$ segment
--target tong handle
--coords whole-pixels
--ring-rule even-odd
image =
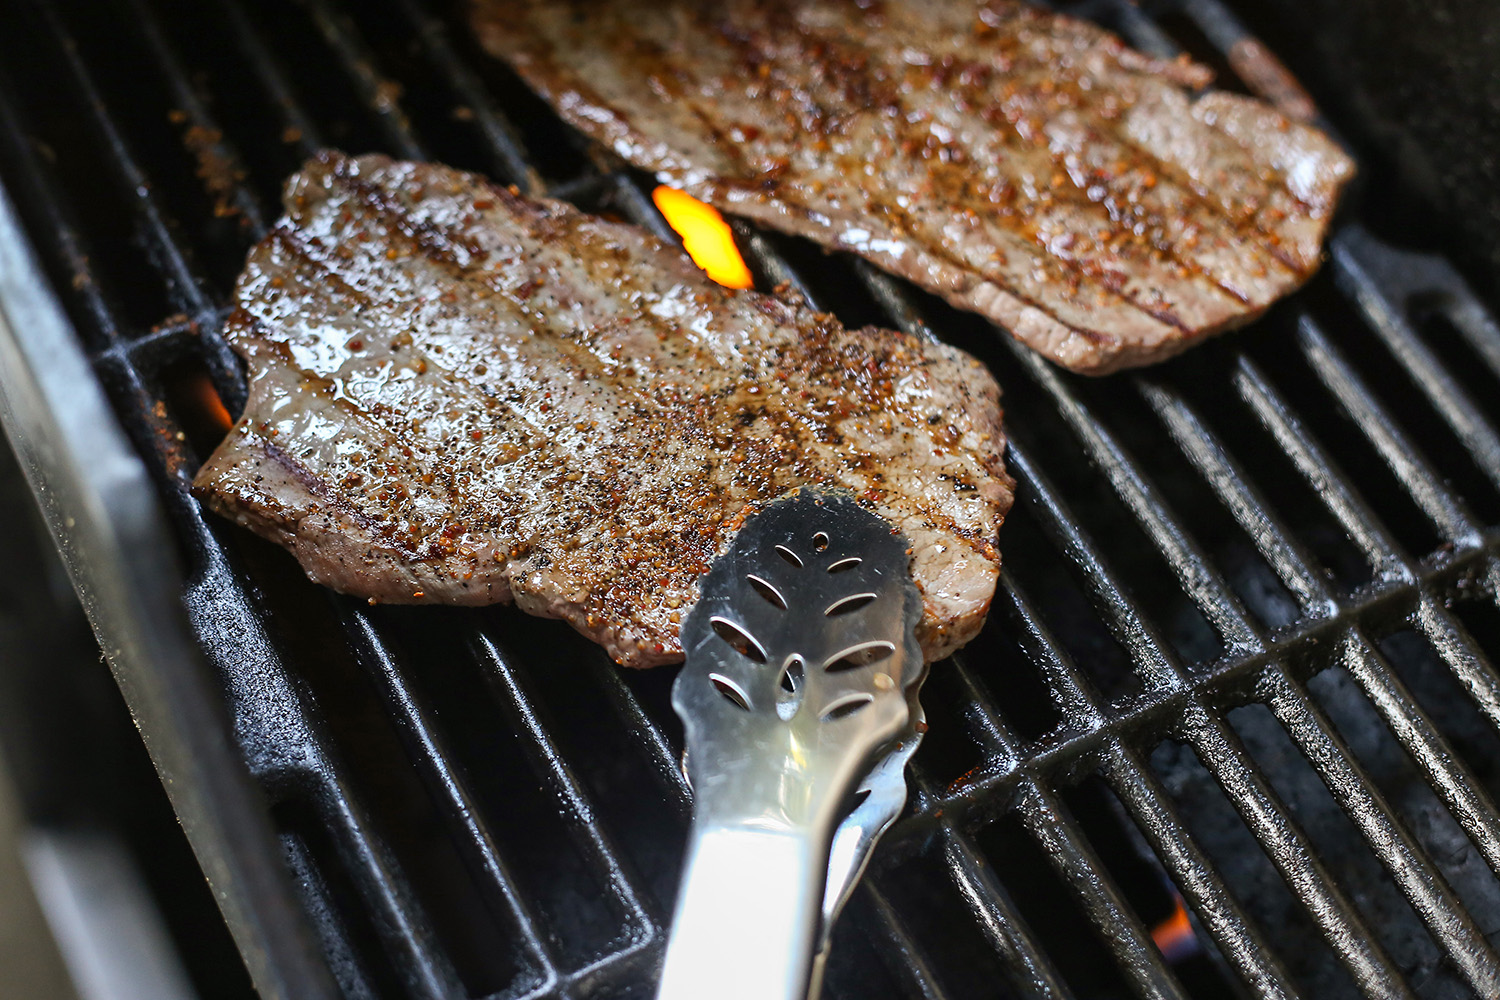
[[[716,827],[695,832],[675,915],[657,1000],[801,1000],[807,995],[814,947],[819,927],[827,847],[805,832]]]
[[[682,624],[685,666],[674,683],[672,701],[685,726],[685,772],[694,791],[694,826],[658,1000],[801,1000],[816,988],[814,962],[825,918],[829,926],[875,839],[898,810],[904,789],[899,768],[877,766],[916,717],[915,689],[926,669],[914,631],[923,605],[908,572],[909,546],[885,520],[864,510],[850,496],[807,489],[774,503],[748,520],[704,579],[700,598]],[[883,776],[864,801],[871,808],[854,810],[839,858],[831,859],[841,808],[872,770]],[[836,881],[832,901],[825,900],[828,879]]]

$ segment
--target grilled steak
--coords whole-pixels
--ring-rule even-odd
[[[682,253],[637,228],[593,218],[557,201],[536,201],[447,167],[327,153],[289,179],[285,217],[249,255],[225,332],[251,371],[248,409],[197,476],[194,489],[212,508],[292,550],[313,580],[376,602],[476,604],[512,601],[531,613],[565,619],[628,666],[646,666],[680,659],[679,622],[698,594],[698,580],[748,514],[799,485],[845,488],[904,531],[913,544],[911,569],[926,602],[920,637],[927,655],[936,659],[968,640],[983,622],[999,572],[994,537],[1011,500],[996,383],[978,362],[957,350],[880,328],[851,331],[800,303],[713,285]]]
[[[573,124],[664,181],[733,213],[855,253],[1003,326],[1042,354],[1076,371],[1098,374],[1162,359],[1209,335],[1246,323],[1308,278],[1319,264],[1322,236],[1352,163],[1326,136],[1251,99],[1219,91],[1193,96],[1211,77],[1203,66],[1148,59],[1096,26],[1012,2],[833,0],[650,0],[471,0],[473,19],[485,48],[508,61]]]

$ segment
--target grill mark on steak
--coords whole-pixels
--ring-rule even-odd
[[[419,552],[404,540],[383,528],[379,523],[369,518],[358,508],[336,493],[282,448],[271,442],[266,442],[262,447],[265,454],[295,480],[301,488],[373,536],[377,537],[406,556],[416,558],[420,556]]]
[[[799,47],[788,55],[780,55],[753,43],[769,36],[720,31],[738,47],[742,58],[749,65],[802,66],[841,58],[846,63],[865,63],[879,55],[866,46],[857,51],[846,51],[842,56],[830,55],[845,47],[841,38],[809,31],[791,32],[777,37]],[[1015,218],[1002,216],[997,219],[1011,235],[1043,252],[1033,254],[1033,259],[1044,266],[1059,267],[1068,273],[1100,279],[1104,290],[1130,307],[1185,331],[1189,328],[1169,309],[1152,306],[1125,292],[1101,267],[1090,268],[1077,261],[1052,253],[1041,233],[1026,233]],[[811,104],[803,107],[808,116],[824,120],[850,116],[875,101],[896,113],[898,120],[919,109],[902,99],[898,88],[880,87],[878,99],[869,87],[854,87],[854,80],[847,76],[834,79],[833,91],[842,97],[846,106],[837,110]],[[900,218],[906,231],[928,230],[911,213],[892,199],[889,187],[865,192],[884,216]],[[962,270],[974,265],[948,252],[939,236],[928,241],[929,251]],[[717,127],[700,102],[687,97],[686,104],[721,143],[725,132]],[[961,175],[957,191],[950,184],[950,201],[958,203],[975,199]],[[806,203],[788,194],[780,183],[775,187],[777,197],[808,212]],[[1101,344],[1112,339],[1105,333],[1084,329],[1082,333]],[[730,144],[725,152],[744,163],[737,146]],[[1020,300],[1038,308],[1041,302],[1018,293]],[[975,149],[965,148],[965,160],[973,161]],[[954,143],[963,143],[962,134],[954,135]],[[897,135],[903,146],[912,139]],[[1048,164],[1056,160],[1049,153]]]
[[[453,272],[455,279],[465,276],[465,269],[451,249],[454,245],[464,245],[471,253],[475,252],[451,231],[430,223],[415,226],[396,201],[374,185],[360,181],[354,176],[348,163],[341,163],[331,175],[382,217],[388,219],[396,231],[406,234],[415,246],[434,262]],[[950,531],[965,539],[977,551],[993,558],[993,544],[951,522],[942,528],[935,511],[910,498],[891,498],[890,505],[921,516],[932,529]],[[595,353],[579,346],[565,331],[553,331],[560,333],[557,343],[593,377],[601,378],[607,374],[601,361]],[[547,321],[524,306],[524,302],[505,289],[497,289],[516,309],[516,319],[529,322]],[[805,424],[804,430],[812,431],[812,424],[794,410],[783,408],[776,413],[784,421],[800,421]],[[688,340],[696,356],[696,364],[683,367],[691,368],[714,362],[695,341]],[[650,405],[650,398],[629,385],[620,386],[642,403]],[[867,490],[874,486],[874,481],[867,477],[860,482]],[[644,314],[636,313],[635,320],[645,319]],[[856,474],[849,470],[845,477]]]
[[[404,234],[429,260],[451,272],[456,280],[465,277],[466,271],[450,248],[457,242],[452,232],[434,224],[414,225],[398,203],[373,185],[361,182],[350,174],[348,163],[338,165],[331,176],[380,216],[390,222],[394,231]],[[555,345],[592,378],[604,378],[607,373],[598,355],[575,341],[568,331],[553,329],[559,335]],[[524,302],[507,289],[497,288],[505,301],[515,309],[514,319],[523,322],[547,324],[546,318],[527,308]],[[939,524],[935,512],[912,500],[903,498],[890,501],[891,505],[921,517],[935,530]],[[993,557],[993,546],[950,524],[946,529],[956,533],[978,551]],[[693,364],[681,366],[688,370],[717,362],[696,342],[687,340],[695,356]],[[616,383],[614,387],[632,396],[638,404],[650,407],[655,401],[632,385]],[[813,426],[793,410],[781,409],[776,414],[783,422],[783,430],[793,421],[801,421],[809,432]],[[867,477],[860,482],[866,490],[872,488],[875,483]],[[558,453],[563,463],[568,461],[567,453]],[[339,399],[340,405],[353,406],[348,400]],[[638,313],[632,318],[643,321],[644,314]],[[846,480],[855,474],[851,470],[846,472]],[[792,439],[800,442],[803,437],[799,434]],[[533,423],[540,434],[544,429]],[[543,447],[551,447],[544,439]]]
[[[313,580],[378,601],[477,604],[510,599],[532,613],[564,618],[627,664],[641,666],[680,659],[676,624],[696,597],[697,580],[749,513],[798,485],[849,489],[914,541],[912,570],[926,607],[919,637],[929,658],[944,655],[977,632],[991,599],[1000,558],[992,540],[1012,495],[1003,467],[998,391],[980,365],[960,352],[888,330],[849,331],[802,305],[718,288],[677,251],[632,227],[596,220],[555,202],[535,202],[448,168],[328,153],[288,181],[285,217],[249,256],[225,332],[252,372],[247,411],[195,479],[195,492],[219,512],[292,549]]]
[[[776,36],[797,48],[790,55],[780,55],[750,46],[757,35],[725,34],[752,59],[794,66],[820,61],[838,61],[859,67],[877,61],[891,49],[888,42],[878,45],[855,29],[846,37],[806,30]],[[1125,288],[1125,277],[1104,267],[1111,260],[1108,252],[1090,254],[1088,261],[1055,253],[1039,230],[1027,233],[1019,217],[1001,215],[996,218],[1005,228],[1031,242],[1069,272],[1099,280],[1110,293],[1155,318],[1187,332],[1190,327],[1171,308],[1146,302]],[[971,181],[972,173],[960,164],[975,162],[981,153],[963,131],[956,131],[949,143],[963,151],[958,167],[933,166],[934,170],[950,175],[946,193],[949,202],[970,209],[977,200]],[[1097,203],[1076,197],[1084,192],[1073,186],[1064,185],[1059,192],[1063,198],[1054,214],[1047,205],[1031,202],[1033,212],[1048,212],[1065,225],[1071,220],[1087,232],[1102,220],[1086,217],[1097,210]],[[844,100],[843,115],[852,115],[876,99],[869,88],[849,86],[846,76],[845,86],[833,88]],[[899,87],[883,86],[877,101],[895,112],[899,121],[923,109],[902,98]],[[1042,149],[1044,171],[1050,178],[1067,167],[1059,150],[1049,141]],[[939,114],[954,102],[977,99],[978,95],[957,87],[934,107]],[[898,209],[888,188],[875,194],[883,209],[910,221],[910,213]],[[1192,262],[1190,268],[1229,294],[1231,287]],[[1175,261],[1189,266],[1189,261],[1172,245],[1161,249]],[[1018,120],[1010,119],[1011,135],[1028,140]],[[910,128],[900,137],[902,146],[921,141]],[[929,244],[951,262],[967,265],[942,252],[942,243],[935,239]],[[1125,144],[1139,161],[1149,158],[1147,151]],[[1154,263],[1138,254],[1132,263],[1138,267],[1152,267]],[[1194,197],[1228,221],[1224,210],[1202,201],[1195,193]],[[691,103],[700,118],[708,119],[696,101]],[[1037,133],[1046,133],[1046,123],[1033,123]],[[1090,134],[1094,146],[1101,141],[1096,131]],[[1166,167],[1153,159],[1154,168],[1165,171]],[[962,80],[962,70],[950,75]],[[1009,100],[1002,107],[1011,108],[1014,102]]]
[[[711,11],[683,0],[644,5],[627,0],[470,0],[480,39],[556,105],[565,118],[663,180],[733,213],[864,256],[965,308],[978,310],[1057,362],[1092,374],[1159,360],[1217,332],[1248,322],[1308,278],[1320,262],[1322,233],[1352,163],[1325,137],[1248,98],[1214,92],[1191,100],[1183,88],[1207,84],[1204,67],[1148,59],[1092,25],[1011,3],[918,2],[869,10],[848,0],[731,0]]]

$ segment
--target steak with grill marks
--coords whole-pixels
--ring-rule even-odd
[[[1050,359],[1094,375],[1163,359],[1210,335],[1246,323],[1307,279],[1319,266],[1322,237],[1352,163],[1326,135],[1250,98],[1223,92],[1194,95],[1211,77],[1204,66],[1146,58],[1097,26],[1014,2],[823,0],[650,0],[471,0],[473,22],[486,49],[505,59],[571,123],[667,183],[733,213],[855,253],[999,324]]]
[[[1013,495],[1004,467],[998,387],[978,361],[955,349],[883,329],[848,330],[802,303],[715,286],[683,254],[640,229],[592,217],[556,201],[535,201],[447,167],[325,153],[291,178],[284,193],[287,214],[249,255],[225,333],[249,366],[247,411],[197,475],[193,489],[210,507],[292,550],[313,580],[376,602],[475,604],[512,601],[530,613],[565,619],[628,666],[680,660],[679,621],[697,597],[699,579],[750,513],[802,484],[849,490],[913,542],[911,569],[925,602],[919,636],[928,658],[939,658],[974,636],[988,608],[999,572],[995,536]]]

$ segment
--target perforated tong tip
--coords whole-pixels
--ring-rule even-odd
[[[701,598],[682,624],[687,661],[673,688],[673,703],[686,727],[685,769],[695,794],[693,831],[658,1000],[803,998],[817,995],[833,921],[852,891],[878,838],[897,816],[906,798],[904,767],[920,739],[921,710],[916,695],[927,670],[915,634],[922,602],[909,574],[909,543],[888,521],[864,509],[847,493],[803,488],[752,516],[704,579]]]

